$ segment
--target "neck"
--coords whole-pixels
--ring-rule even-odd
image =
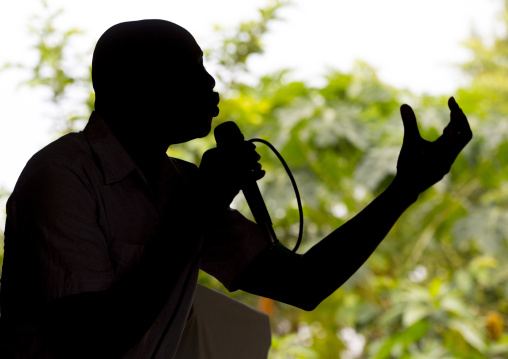
[[[146,177],[152,177],[158,173],[162,167],[166,156],[167,146],[157,142],[156,137],[145,124],[141,118],[146,116],[131,114],[119,114],[112,116],[107,113],[97,112],[101,117],[105,119],[108,126],[113,134],[141,170]]]
[[[158,179],[162,173],[164,166],[164,161],[167,157],[165,149],[155,147],[152,141],[130,136],[125,139],[118,137],[119,141],[134,161],[145,177],[153,191],[155,191]]]

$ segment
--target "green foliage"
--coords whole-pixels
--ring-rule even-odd
[[[42,23],[30,27],[31,32],[39,38],[39,43],[35,46],[40,55],[39,61],[33,69],[33,76],[28,83],[33,86],[49,86],[53,95],[53,101],[57,102],[64,94],[66,87],[74,83],[76,79],[69,75],[63,66],[64,55],[63,52],[68,45],[72,37],[80,33],[77,29],[72,29],[63,33],[59,33],[53,25],[55,20],[62,12],[61,10],[52,14],[46,20],[35,16],[34,20]]]
[[[82,30],[75,28],[61,30],[56,24],[63,13],[62,9],[55,11],[50,8],[46,1],[41,1],[42,6],[41,13],[33,17],[29,26],[29,31],[36,41],[34,48],[39,56],[36,64],[28,67],[24,64],[8,64],[8,66],[27,68],[32,72],[31,78],[24,84],[34,87],[46,88],[50,94],[50,99],[60,114],[56,119],[58,123],[58,132],[64,133],[81,129],[89,116],[89,112],[93,110],[94,98],[91,83],[91,73],[89,65],[83,73],[76,73],[75,68],[83,68],[82,64],[85,54],[73,54],[70,46],[75,38],[83,34]],[[73,108],[69,110],[65,109],[67,103],[72,103]],[[75,104],[69,99],[79,97],[79,101]]]
[[[217,48],[204,50],[206,61],[215,61],[223,69],[217,74],[218,79],[229,88],[234,87],[237,83],[237,77],[239,74],[247,71],[247,59],[254,54],[261,54],[264,52],[263,45],[263,37],[267,33],[270,22],[279,19],[277,14],[280,8],[290,4],[290,0],[271,0],[266,7],[259,9],[259,15],[261,19],[240,23],[237,28],[231,31],[217,26],[215,30],[220,32],[222,39],[221,43]]]
[[[501,37],[490,46],[474,36],[465,43],[475,56],[462,67],[470,77],[470,84],[458,91],[455,97],[470,119],[475,138],[456,161],[449,175],[438,184],[421,195],[418,203],[411,207],[368,261],[347,283],[312,312],[306,312],[278,303],[271,318],[273,333],[272,358],[504,358],[508,356],[508,334],[503,327],[508,309],[508,268],[505,263],[508,256],[508,121],[508,38]],[[219,29],[223,36],[222,45],[205,52],[208,60],[219,64],[218,77],[225,89],[221,95],[221,111],[215,125],[230,120],[237,122],[247,138],[258,137],[268,139],[277,147],[292,169],[304,203],[305,224],[303,252],[364,207],[385,188],[393,177],[403,133],[399,105],[407,101],[415,109],[423,137],[432,140],[438,137],[450,117],[445,97],[417,96],[382,83],[368,64],[358,61],[349,72],[331,71],[325,75],[326,84],[318,89],[299,81],[290,81],[288,70],[283,69],[246,83],[241,74],[248,74],[249,56],[263,54],[263,40],[272,21],[278,20],[278,10],[289,3],[276,1],[261,10],[259,19],[241,24],[233,30]],[[56,106],[61,106],[68,92],[76,91],[76,83],[88,90],[82,108],[93,109],[93,101],[89,77],[76,78],[65,67],[66,49],[77,30],[61,31],[52,26],[55,14],[35,26],[40,57],[30,84],[50,89]],[[276,157],[260,144],[259,149],[267,174],[260,184],[280,240],[290,247],[294,246],[298,228],[298,212],[290,183]],[[215,145],[210,137],[170,148],[170,155],[199,163],[203,151]],[[255,306],[258,298],[237,291],[229,295]],[[201,273],[200,282],[224,292],[214,278]],[[65,130],[76,127],[75,119],[85,118],[85,111],[80,115],[69,116]],[[242,212],[250,213],[240,195],[233,204]],[[508,29],[508,16],[505,12],[504,22]]]

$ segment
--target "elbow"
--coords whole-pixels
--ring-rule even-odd
[[[315,310],[330,294],[334,292],[335,287],[331,290],[325,281],[319,280],[319,278],[307,278],[307,280],[300,282],[298,286],[298,294],[294,297],[298,298],[298,303],[297,307],[308,312]]]
[[[303,310],[309,312],[317,308],[322,301],[328,297],[328,292],[323,290],[322,285],[319,285],[317,281],[312,282],[311,280],[305,281],[300,280],[300,281],[293,283],[290,286],[286,286],[279,294],[285,294],[273,299],[275,299]]]
[[[305,296],[298,296],[299,300],[290,304],[298,308],[308,312],[312,311],[317,308],[317,306],[321,303],[324,298],[313,297]]]
[[[295,302],[294,306],[306,311],[310,312],[317,308],[321,303],[333,293],[338,288],[326,286],[322,283],[315,282],[305,286],[300,286],[299,290],[296,295],[291,296],[297,300],[292,301]]]
[[[312,311],[321,303],[319,302],[315,302],[311,303],[306,303],[303,305],[298,307],[301,309],[308,312]]]
[[[309,296],[308,291],[307,293],[295,292],[289,293],[285,291],[285,295],[275,295],[277,296],[263,295],[264,296],[270,298],[279,302],[287,304],[296,308],[301,309],[308,312],[313,311],[321,303],[324,298],[318,298],[315,296]]]
[[[325,298],[317,297],[315,297],[305,303],[305,305],[300,309],[302,309],[308,312],[312,311],[318,307]]]
[[[317,307],[321,302],[322,301],[315,300],[311,301],[300,301],[296,303],[295,302],[291,303],[287,303],[295,307],[303,310],[308,312],[312,311],[317,308]]]

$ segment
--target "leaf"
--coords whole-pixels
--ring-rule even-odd
[[[440,308],[457,315],[461,317],[470,317],[472,313],[471,312],[464,302],[464,301],[456,297],[448,296],[444,298],[439,302]]]
[[[470,324],[458,319],[451,319],[449,322],[449,328],[455,330],[461,334],[465,341],[469,343],[469,344],[477,349],[481,352],[485,350],[486,346],[485,342],[484,337],[480,331],[470,325]]]
[[[433,278],[429,286],[429,292],[432,297],[436,297],[438,294],[440,290],[443,283],[443,281],[436,277],[434,278]]]
[[[403,331],[398,338],[398,340],[402,341],[406,348],[412,344],[416,343],[422,339],[428,331],[430,329],[430,325],[429,321],[425,320],[421,320],[416,322],[412,325]]]
[[[472,209],[470,213],[455,223],[453,229],[457,244],[460,244],[464,241],[472,241],[485,251],[489,253],[496,253],[506,246],[508,237],[508,212],[503,208],[493,203]]]
[[[386,147],[374,148],[366,153],[357,167],[354,175],[355,181],[372,191],[375,191],[386,177],[394,175],[396,171],[396,166],[398,155],[400,151],[400,147],[394,147]]]
[[[406,328],[411,326],[417,322],[424,318],[428,315],[430,311],[428,307],[420,304],[412,304],[405,308],[402,318],[402,323]]]

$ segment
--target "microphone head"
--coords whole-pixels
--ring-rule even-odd
[[[214,131],[214,136],[218,147],[229,147],[237,145],[244,141],[244,137],[235,122],[227,121],[217,126]]]

